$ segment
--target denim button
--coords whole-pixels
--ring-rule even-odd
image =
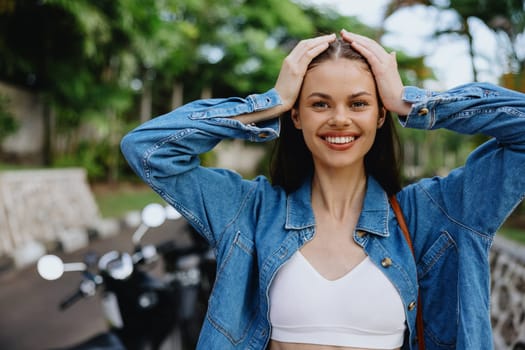
[[[364,231],[360,230],[356,232],[356,233],[359,238],[364,238],[362,237],[366,236],[367,233]]]
[[[419,110],[418,114],[419,116],[423,116],[429,113],[429,112],[428,108],[423,108]]]
[[[392,265],[392,261],[391,258],[387,257],[386,257],[381,261],[381,265],[386,268],[390,267]]]
[[[408,306],[408,310],[411,311],[413,311],[414,310],[416,306],[416,302],[414,301],[412,301]]]

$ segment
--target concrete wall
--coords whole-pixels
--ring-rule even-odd
[[[491,256],[492,289],[491,298],[491,312],[494,334],[495,350],[525,350],[525,246],[519,245],[513,242],[507,240],[502,237],[496,237]]]
[[[39,251],[45,251],[47,247],[61,244],[64,251],[71,251],[87,245],[88,229],[98,228],[101,220],[96,202],[87,182],[85,170],[77,168],[66,169],[14,171],[0,172],[0,256],[5,255],[15,258],[15,265],[22,266],[38,258]]]

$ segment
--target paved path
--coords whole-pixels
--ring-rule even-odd
[[[0,274],[0,350],[41,350],[73,344],[105,330],[105,322],[103,318],[98,296],[80,301],[67,310],[63,311],[58,310],[58,303],[77,288],[80,278],[79,273],[67,273],[60,279],[56,281],[46,281],[39,277],[36,271],[36,267],[32,265],[22,270],[4,272]],[[101,254],[111,250],[117,250],[130,252],[132,248],[131,239],[132,230],[125,230],[120,234],[113,237],[95,241],[87,248],[68,255],[60,254],[64,261],[81,261],[85,252],[91,249]],[[156,242],[166,238],[180,237],[184,238],[184,221],[168,222],[161,227],[149,231],[144,238],[144,242]]]

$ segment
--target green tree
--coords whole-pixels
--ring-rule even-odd
[[[12,3],[0,15],[0,79],[24,86],[40,94],[45,105],[47,131],[46,164],[71,164],[87,166],[92,176],[117,179],[123,166],[118,149],[118,142],[125,131],[150,117],[167,111],[189,100],[201,97],[241,95],[268,90],[273,85],[284,57],[299,40],[321,33],[336,32],[344,27],[369,35],[375,35],[376,29],[366,27],[354,18],[342,16],[333,11],[298,4],[290,0],[269,0],[264,2],[252,0],[173,0],[153,1],[117,0],[26,0]],[[422,60],[399,54],[407,79],[420,79],[423,71]],[[96,138],[83,139],[86,124],[95,131]]]
[[[18,128],[18,124],[10,110],[10,101],[8,97],[0,94],[0,152],[1,150],[1,146],[2,142],[6,137],[15,132]]]
[[[97,161],[103,163],[109,178],[118,178],[119,157],[118,143],[122,132],[121,116],[132,106],[136,96],[131,88],[133,80],[148,67],[157,63],[155,57],[161,57],[162,50],[157,50],[159,28],[161,24],[162,9],[155,5],[167,2],[153,2],[86,0],[71,1],[65,0],[51,0],[43,1],[29,0],[18,2],[12,10],[0,14],[0,55],[5,58],[0,61],[0,78],[32,89],[41,95],[45,106],[46,141],[45,154],[45,163],[49,165],[65,157],[65,163],[71,163],[77,153],[82,152],[84,140],[79,139],[78,127],[87,121],[97,130],[99,142],[108,145],[109,152],[105,151]],[[57,137],[61,137],[60,148],[53,142]]]
[[[59,133],[65,133],[79,126],[82,120],[104,113],[111,106],[119,106],[124,109],[129,103],[128,95],[118,82],[109,78],[107,73],[114,63],[103,48],[109,45],[112,33],[109,19],[91,1],[29,1],[17,2],[13,11],[0,14],[1,25],[0,54],[4,58],[0,63],[1,78],[10,82],[30,88],[41,95],[45,107],[44,116],[46,128],[44,158],[47,165],[53,164],[55,150],[53,142]]]
[[[451,23],[449,28],[441,28],[435,31],[435,35],[458,35],[466,38],[469,46],[469,54],[471,58],[472,73],[474,82],[478,80],[478,72],[475,63],[475,58],[478,57],[474,49],[474,35],[470,27],[469,20],[474,17],[480,20],[495,33],[500,44],[501,51],[505,53],[506,72],[520,73],[524,71],[525,65],[525,55],[521,54],[518,40],[519,36],[524,34],[525,26],[525,9],[523,0],[503,0],[499,1],[485,0],[450,0],[446,1],[434,0],[390,0],[384,15],[385,19],[403,8],[419,5],[431,6],[441,11],[453,11],[457,17],[457,23]]]

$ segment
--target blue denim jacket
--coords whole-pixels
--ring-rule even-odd
[[[407,329],[403,349],[416,349],[415,326],[418,286],[421,290],[427,349],[459,349],[480,350],[493,348],[489,312],[490,275],[488,256],[495,232],[522,199],[525,189],[525,95],[488,84],[467,84],[440,94],[412,87],[405,88],[404,99],[414,104],[410,114],[400,121],[405,127],[427,129],[446,128],[464,134],[481,133],[494,137],[471,154],[463,167],[453,170],[448,176],[425,179],[404,188],[397,195],[413,238],[415,260],[406,244],[384,191],[373,178],[369,178],[363,208],[353,238],[392,282],[400,293],[406,311]],[[245,125],[228,117],[272,107],[281,102],[275,89],[266,93],[242,98],[214,99],[195,101],[148,122],[126,135],[122,142],[122,150],[133,169],[158,193],[185,216],[216,250],[218,273],[197,349],[266,349],[271,331],[269,316],[269,287],[279,267],[315,233],[315,221],[310,202],[310,182],[306,183],[292,194],[286,195],[282,188],[272,186],[264,176],[249,181],[229,170],[200,167],[198,155],[211,150],[221,139],[238,138],[260,143],[278,137],[279,122],[275,119],[253,125]],[[363,296],[359,303],[374,303]]]

